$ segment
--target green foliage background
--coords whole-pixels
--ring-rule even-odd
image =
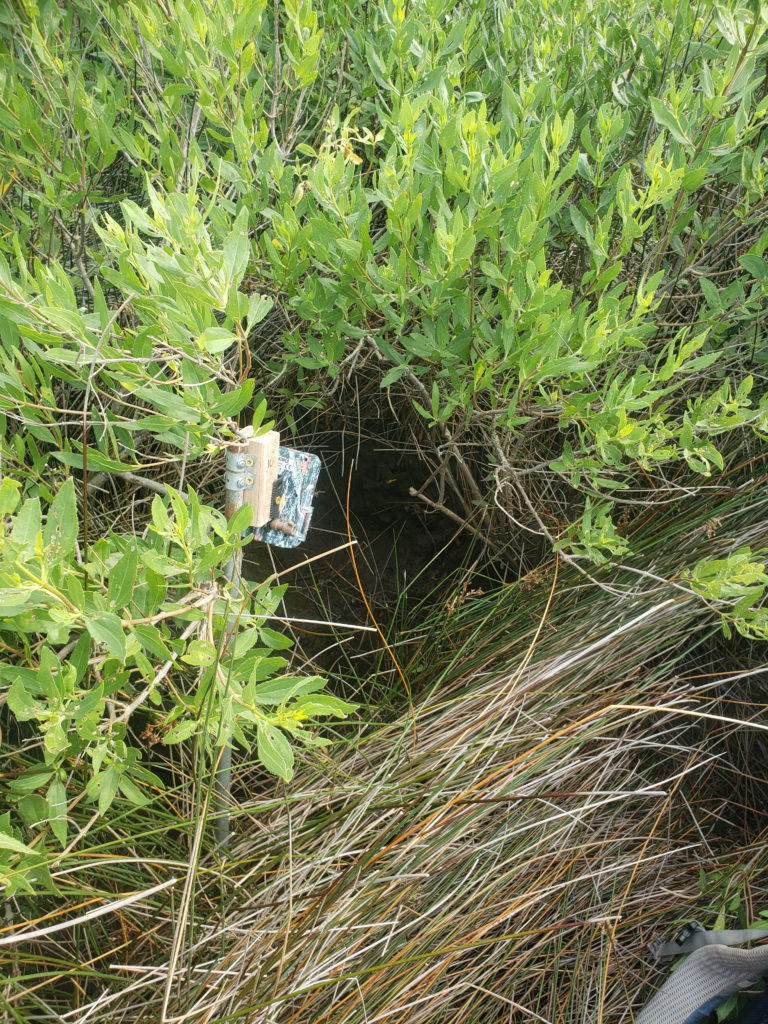
[[[307,725],[352,707],[321,692],[322,680],[285,675],[281,637],[262,625],[281,595],[268,580],[240,608],[236,638],[224,643],[233,601],[220,579],[246,521],[227,524],[187,483],[222,453],[239,416],[259,427],[278,413],[290,426],[360,370],[421,420],[444,464],[455,503],[498,545],[517,529],[532,531],[588,576],[616,566],[647,575],[640,548],[623,518],[686,502],[745,462],[760,457],[768,426],[765,344],[768,230],[765,226],[768,14],[763,3],[464,2],[379,0],[354,6],[308,0],[45,2],[19,2],[0,11],[0,393],[3,516],[0,678],[12,717],[34,725],[39,742],[10,757],[0,858],[9,891],[51,886],[49,869],[69,846],[68,810],[81,794],[104,816],[117,796],[139,806],[161,782],[124,738],[129,714],[148,701],[158,710],[168,744],[201,737],[209,756],[221,740],[257,738],[261,762],[285,780],[292,776],[293,742],[323,742]],[[761,542],[675,569],[674,586],[707,601],[729,631],[766,636]],[[88,474],[176,475],[139,530],[112,529],[88,488]]]

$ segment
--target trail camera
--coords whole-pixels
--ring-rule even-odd
[[[306,452],[280,447],[278,457],[278,473],[272,488],[269,518],[263,525],[252,528],[254,537],[268,544],[281,547],[292,548],[302,543],[306,538],[313,510],[313,499],[320,468],[320,460],[317,456]]]
[[[252,427],[240,431],[238,441],[231,446],[227,454],[227,491],[237,506],[241,500],[253,507],[252,526],[246,533],[268,544],[289,548],[296,547],[305,540],[313,509],[312,503],[321,463],[317,456],[305,452],[279,447],[279,432],[273,431],[258,437],[252,437]]]

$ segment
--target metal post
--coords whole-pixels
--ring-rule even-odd
[[[225,495],[225,514],[228,522],[243,503],[245,490],[253,486],[254,479],[252,473],[254,460],[245,450],[245,440],[230,446],[226,454]],[[217,765],[214,781],[214,825],[216,846],[221,848],[227,843],[230,833],[231,771],[232,748],[228,742],[220,746],[216,759]],[[224,575],[231,586],[230,595],[233,600],[241,598],[242,561],[243,555],[242,548],[237,548],[225,566]],[[226,623],[227,635],[236,627],[237,613],[230,613]]]

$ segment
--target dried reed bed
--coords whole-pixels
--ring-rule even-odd
[[[249,980],[243,985],[209,979],[191,1004],[192,1019],[217,1020],[227,998],[227,1011],[248,1007],[253,1021],[489,1021],[534,1018],[581,1021],[630,1019],[629,1006],[643,985],[644,947],[654,927],[668,927],[685,914],[698,913],[698,869],[724,860],[735,869],[745,855],[740,843],[731,851],[714,835],[712,809],[690,794],[706,790],[727,731],[739,728],[720,723],[718,745],[706,734],[694,739],[686,716],[622,709],[621,703],[679,703],[684,709],[718,714],[715,701],[678,682],[671,698],[667,673],[636,667],[668,650],[667,630],[674,604],[655,603],[617,627],[610,607],[590,643],[582,643],[583,623],[574,615],[565,651],[520,673],[463,678],[455,690],[437,695],[419,715],[415,736],[392,728],[337,769],[334,787],[271,818],[269,831],[291,835],[291,847],[276,873],[270,872],[268,839],[255,862],[252,836],[239,849],[261,875],[263,891],[251,904],[259,923],[216,965]],[[675,643],[682,658],[688,637],[679,635]]]

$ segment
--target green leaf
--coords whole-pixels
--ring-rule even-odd
[[[255,657],[244,658],[242,663],[244,671],[248,673],[248,679],[250,683],[257,684],[276,674],[284,671],[288,664],[285,658],[279,656],[273,657],[266,657],[260,652],[266,649],[261,648],[259,652],[254,652]]]
[[[230,391],[221,393],[219,397],[209,403],[208,408],[211,413],[227,417],[233,417],[244,408],[250,401],[254,390],[255,382],[253,378],[248,378],[241,386]]]
[[[98,807],[100,815],[104,815],[111,805],[116,795],[120,778],[120,774],[117,768],[111,764],[107,769],[95,776],[95,780],[98,784]]]
[[[156,495],[153,499],[151,509],[153,525],[158,534],[165,537],[169,537],[174,535],[174,530],[164,502],[160,495]]]
[[[700,277],[699,282],[708,307],[714,311],[720,311],[722,308],[722,302],[720,298],[720,294],[716,286],[705,277]]]
[[[257,751],[259,759],[266,769],[286,781],[290,781],[293,773],[294,754],[288,741],[280,730],[268,723],[259,722],[257,736]]]
[[[89,447],[88,454],[88,466],[91,471],[96,470],[111,473],[119,473],[140,470],[141,466],[134,463],[126,463],[111,459],[95,449]],[[83,459],[82,454],[75,452],[58,451],[53,453],[53,457],[66,465],[83,470]]]
[[[76,671],[75,681],[78,685],[84,679],[87,671],[91,648],[91,638],[87,633],[83,633],[78,640],[73,651],[69,659],[69,663]]]
[[[184,395],[176,392],[167,387],[158,387],[146,385],[136,388],[136,394],[150,403],[162,414],[170,417],[180,424],[199,423],[200,412],[185,400]]]
[[[48,802],[40,794],[34,793],[26,795],[19,800],[18,807],[21,816],[27,826],[41,828],[48,820],[50,815]]]
[[[182,533],[186,531],[189,524],[189,515],[186,503],[181,494],[173,489],[172,487],[168,486],[169,498],[173,511],[177,526]]]
[[[129,802],[137,806],[146,806],[150,801],[124,773],[120,776],[118,785],[120,790]]]
[[[16,853],[32,855],[34,851],[11,835],[10,835],[0,829],[0,849],[9,850]]]
[[[579,152],[577,160],[577,166],[579,174],[585,179],[591,182],[594,182],[594,173],[590,165],[588,155],[583,152]]]
[[[145,616],[149,617],[160,607],[165,600],[167,592],[167,588],[163,576],[150,569],[144,575],[147,587],[146,592],[146,598],[142,606]]]
[[[762,257],[752,254],[746,254],[738,258],[739,262],[744,269],[754,277],[757,281],[762,282],[768,278],[768,263]]]
[[[34,700],[26,689],[21,679],[17,677],[12,683],[8,691],[7,698],[7,704],[14,715],[19,721],[27,721],[35,717],[38,710],[40,710],[40,705]]]
[[[156,551],[150,549],[142,552],[140,558],[141,562],[149,568],[154,573],[162,577],[170,577],[186,571],[187,567],[171,558]]]
[[[59,490],[48,510],[46,524],[43,534],[43,541],[46,548],[47,558],[52,562],[58,562],[74,553],[78,532],[78,519],[74,483],[70,476]]]
[[[242,532],[252,524],[253,508],[249,503],[245,503],[237,509],[228,522],[228,533],[230,537],[238,538]]]
[[[237,217],[230,233],[225,240],[223,246],[225,268],[231,282],[239,284],[247,266],[250,256],[250,244],[248,235],[249,217],[247,208],[243,207]]]
[[[180,660],[194,666],[208,666],[214,663],[216,656],[216,648],[210,641],[194,640],[189,643],[187,650]]]
[[[655,97],[650,97],[650,104],[652,113],[655,121],[662,127],[666,128],[675,139],[684,146],[690,147],[692,144],[675,114],[660,100]]]
[[[26,547],[33,544],[42,527],[42,514],[39,498],[34,498],[24,502],[20,510],[15,517],[11,534],[11,538],[14,542]]]
[[[262,627],[261,631],[262,637],[262,641],[266,646],[276,650],[284,650],[292,647],[292,641],[287,637],[267,627]]]
[[[569,205],[569,213],[571,221],[578,234],[590,244],[592,239],[592,233],[586,218],[575,204]]]
[[[44,746],[47,751],[55,757],[64,753],[69,749],[69,745],[65,731],[60,722],[54,722],[48,724],[45,729],[44,736]]]
[[[389,369],[380,382],[380,387],[383,389],[390,386],[398,381],[408,370],[408,367],[405,363],[400,365],[397,365]]]
[[[8,788],[14,793],[32,793],[47,783],[51,778],[53,774],[53,770],[36,767],[29,770],[8,782]]]
[[[706,178],[709,171],[709,167],[705,166],[689,170],[684,175],[682,181],[684,189],[688,192],[692,192],[699,188]]]
[[[106,611],[97,613],[86,618],[86,627],[95,642],[105,645],[109,654],[115,657],[121,662],[125,662],[126,652],[126,640],[121,621],[117,615]]]
[[[322,677],[316,676],[301,677],[297,676],[284,676],[262,683],[254,688],[254,697],[257,703],[265,705],[280,705],[286,703],[295,697],[313,692],[324,687],[325,681]]]
[[[0,516],[12,513],[18,505],[20,494],[20,485],[17,481],[5,476],[2,480],[0,487]]]
[[[455,246],[453,253],[454,259],[459,260],[469,259],[473,256],[476,244],[474,231],[468,227],[462,234]]]
[[[227,329],[219,327],[211,327],[204,330],[197,338],[197,344],[209,354],[218,354],[225,351],[233,345],[237,343],[237,336]]]
[[[162,741],[166,744],[173,744],[185,741],[197,732],[200,727],[200,723],[193,719],[184,719],[177,722],[163,734]]]
[[[158,227],[145,211],[139,207],[136,203],[130,200],[125,200],[120,204],[127,221],[132,224],[139,230],[151,235],[162,234]]]
[[[233,645],[230,648],[235,659],[240,658],[255,646],[260,641],[261,627],[255,626],[240,631],[235,638]]]
[[[248,316],[248,327],[251,329],[263,320],[272,308],[274,304],[272,299],[257,293],[252,293],[249,299]]]
[[[42,597],[42,591],[15,588],[10,588],[0,591],[0,617],[9,618],[17,615],[32,607],[43,607],[47,602]]]
[[[366,41],[365,50],[368,65],[379,86],[386,92],[392,88],[392,84],[389,76],[389,72],[382,57],[379,53],[372,45],[370,41]]]
[[[63,849],[67,845],[67,802],[65,786],[59,778],[54,778],[49,787],[46,796],[50,815],[49,822],[55,837]]]
[[[138,554],[134,548],[124,554],[110,571],[107,598],[108,604],[118,612],[130,603],[135,584],[138,565]]]
[[[325,716],[331,716],[345,718],[357,709],[355,705],[328,694],[314,694],[309,696],[299,698],[291,708],[304,712],[310,718]]]
[[[165,643],[158,628],[150,624],[138,624],[132,627],[132,631],[146,650],[165,661],[172,660],[172,653]]]

